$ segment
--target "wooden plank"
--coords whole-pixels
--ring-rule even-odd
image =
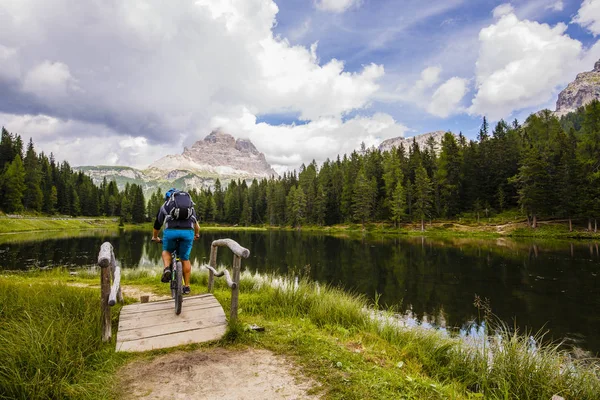
[[[131,314],[123,315],[124,319],[130,318],[131,319],[136,318],[136,316],[152,317],[157,316],[166,316],[171,315],[175,316],[174,306],[173,306],[163,309],[150,310],[146,312],[140,312]],[[183,309],[192,310],[199,310],[211,308],[216,307],[221,307],[219,303],[199,304],[187,304],[186,305],[184,301]]]
[[[134,352],[173,347],[186,344],[205,342],[219,339],[224,335],[226,328],[224,324],[203,329],[199,329],[162,336],[156,336],[151,338],[136,340],[121,342],[117,342],[117,346],[116,351]]]
[[[167,309],[174,309],[174,300],[170,299],[166,300],[146,303],[140,303],[124,306],[121,311],[121,315],[140,313],[151,311]],[[216,299],[211,295],[206,295],[201,297],[188,297],[184,296],[184,306],[188,304],[192,305],[201,304],[213,304],[220,305]]]
[[[213,317],[222,315],[222,307],[210,307],[212,308],[202,309],[202,314],[194,313],[186,313],[185,309],[178,317],[173,314],[173,318],[166,318],[161,315],[150,318],[142,316],[134,318],[122,319],[119,322],[118,332],[119,334],[124,331],[149,327],[166,325],[176,323],[192,323],[198,320],[213,318]]]
[[[145,351],[155,349],[172,347],[190,343],[197,343],[220,339],[225,332],[227,323],[223,309],[213,296],[208,294],[184,298],[182,313],[178,315],[174,314],[173,300],[168,300],[142,304],[135,304],[123,307],[119,320],[119,325],[116,342],[116,351]]]
[[[216,326],[223,325],[227,323],[225,315],[214,315],[194,319],[190,321],[180,321],[169,324],[165,324],[141,327],[122,331],[120,329],[117,335],[117,340],[122,342],[127,341],[166,335]]]

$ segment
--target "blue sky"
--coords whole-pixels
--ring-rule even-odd
[[[359,148],[361,142],[375,146],[385,139],[440,130],[462,131],[468,138],[475,138],[484,114],[492,122],[502,118],[524,120],[530,113],[545,108],[554,109],[557,95],[580,72],[591,70],[600,56],[600,0],[429,0],[182,0],[175,2],[136,0],[107,2],[58,0],[0,0],[0,124],[26,138],[32,137],[37,148],[76,165],[127,165],[143,168],[167,154],[178,153],[215,129],[222,129],[237,138],[249,138],[279,172],[296,168],[315,159],[318,163]]]
[[[308,46],[317,41],[320,61],[325,62],[333,58],[345,61],[345,70],[358,72],[364,64],[372,63],[383,64],[387,75],[397,75],[408,81],[418,79],[421,70],[432,64],[444,65],[446,76],[457,75],[470,78],[475,74],[478,48],[467,44],[475,43],[480,30],[493,22],[493,8],[508,2],[493,0],[450,1],[435,1],[367,0],[343,13],[329,13],[307,5],[306,0],[289,0],[278,3],[279,9],[274,33],[286,38],[294,45]],[[371,112],[384,111],[411,128],[409,135],[439,130],[463,131],[469,138],[475,138],[481,124],[481,116],[461,114],[445,118],[439,118],[420,111],[409,104],[390,104],[383,102],[374,102]],[[562,0],[562,10],[550,8],[557,1],[512,1],[516,16],[552,25],[562,22],[568,24],[566,34],[579,41],[586,47],[591,47],[596,41],[595,36],[577,24],[569,24],[580,8],[582,1]],[[522,119],[539,108],[527,107],[504,117]],[[274,116],[263,116],[262,121],[277,123],[293,121],[293,115],[281,120]],[[465,100],[475,91],[472,86]]]

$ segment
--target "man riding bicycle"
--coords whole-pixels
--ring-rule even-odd
[[[174,187],[165,193],[165,202],[161,207],[156,217],[153,229],[152,241],[159,242],[162,240],[157,236],[164,222],[165,226],[162,239],[163,245],[162,257],[164,266],[161,282],[168,283],[171,278],[171,253],[176,250],[181,261],[184,278],[183,294],[190,294],[190,286],[191,265],[189,258],[192,247],[193,241],[199,238],[199,226],[193,204],[190,208],[189,214],[184,218],[179,218],[179,209],[177,209],[177,203],[172,196],[182,193],[188,196],[187,193],[177,191]],[[179,247],[177,250],[177,240],[179,240]]]

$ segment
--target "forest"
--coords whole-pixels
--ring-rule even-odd
[[[588,230],[597,230],[596,220],[600,213],[600,102],[593,102],[558,120],[549,109],[530,115],[524,123],[499,121],[492,130],[485,117],[475,141],[469,140],[462,134],[445,133],[440,145],[431,140],[422,148],[414,141],[407,149],[402,146],[385,152],[365,147],[319,165],[314,161],[278,178],[247,181],[231,181],[226,187],[218,179],[212,189],[190,190],[200,221],[248,226],[269,224],[278,226],[331,225],[352,222],[356,223],[387,222],[395,225],[416,221],[423,227],[429,220],[453,220],[464,215],[489,216],[508,210],[518,209],[527,217],[531,227],[535,228],[540,218],[564,219],[572,230],[573,222],[584,224]],[[125,221],[139,222],[153,218],[163,201],[164,189],[158,189],[146,202],[140,185],[128,185],[120,192],[115,182],[103,182],[98,188],[83,172],[74,172],[65,160],[59,166],[51,155],[36,154],[31,139],[24,154],[20,136],[3,130],[0,145],[0,186],[3,212],[11,213],[27,210],[51,214],[120,216]]]
[[[6,213],[18,214],[24,211],[49,215],[57,214],[75,216],[112,216],[119,217],[126,222],[144,222],[146,218],[146,204],[141,185],[128,185],[120,192],[115,181],[103,182],[99,187],[94,184],[91,178],[81,172],[74,171],[66,160],[58,164],[51,153],[49,157],[43,153],[37,155],[31,138],[24,153],[22,138],[17,134],[13,134],[2,128],[0,144],[0,210]]]

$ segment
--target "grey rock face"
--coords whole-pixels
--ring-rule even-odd
[[[435,131],[433,132],[427,133],[408,138],[400,137],[390,139],[386,140],[380,144],[379,149],[381,151],[388,151],[395,147],[399,147],[402,143],[407,153],[409,148],[412,144],[414,139],[418,144],[420,149],[424,149],[429,138],[433,138],[435,142],[435,149],[437,153],[441,148],[441,142],[444,135],[447,131]]]
[[[266,160],[264,154],[260,153],[250,141],[245,139],[236,140],[229,134],[218,130],[212,132],[204,139],[193,144],[191,148],[185,148],[181,155],[168,155],[150,165],[148,170],[161,171],[169,171],[180,170],[193,172],[198,175],[212,176],[217,175],[223,178],[266,178],[277,175]]]
[[[586,105],[595,99],[600,99],[600,60],[596,62],[592,71],[578,74],[575,80],[568,85],[559,95],[556,105],[555,115],[559,117],[575,111],[580,107]]]

